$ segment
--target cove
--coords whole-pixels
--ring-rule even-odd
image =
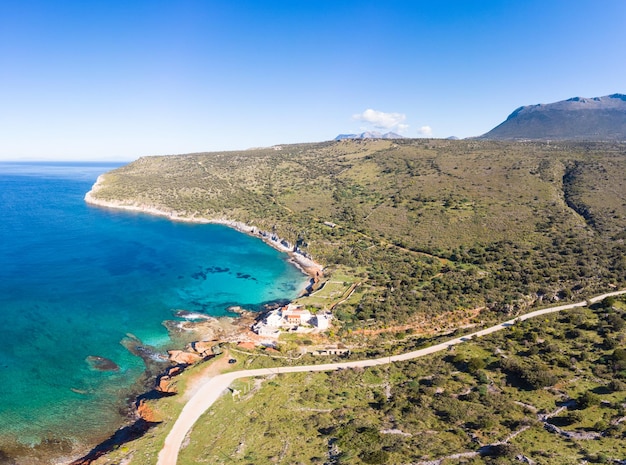
[[[104,209],[85,204],[83,198],[98,176],[114,167],[110,164],[66,163],[0,163],[0,360],[0,416],[2,423],[0,450],[4,452],[46,447],[68,450],[108,437],[120,424],[128,397],[143,381],[144,365],[141,358],[131,355],[119,342],[130,334],[154,349],[156,357],[172,344],[162,321],[175,319],[173,313],[179,309],[219,316],[227,314],[227,308],[235,304],[254,311],[267,302],[295,298],[308,279],[288,261],[288,257],[259,240],[221,225],[178,223],[145,214]]]

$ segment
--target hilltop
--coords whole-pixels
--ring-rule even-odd
[[[523,106],[515,110],[504,122],[479,138],[485,139],[506,140],[556,140],[621,141],[626,140],[626,94],[613,94],[607,96],[591,98],[575,97],[567,100],[554,103]]]

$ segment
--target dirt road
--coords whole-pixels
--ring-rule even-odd
[[[521,321],[543,315],[557,312],[578,307],[583,307],[590,303],[594,303],[602,300],[607,297],[625,294],[626,290],[622,290],[600,295],[586,301],[538,310],[473,333],[422,349],[398,355],[381,358],[328,364],[245,370],[217,375],[207,380],[195,393],[186,404],[167,437],[158,458],[157,465],[176,465],[179,451],[185,437],[199,418],[221,395],[230,385],[233,381],[240,378],[264,376],[283,373],[330,371],[349,368],[369,367],[418,358],[444,350],[450,347],[503,329],[514,325],[516,321]]]

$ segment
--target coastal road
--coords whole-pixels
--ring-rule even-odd
[[[266,376],[275,374],[305,372],[331,371],[352,368],[362,368],[414,359],[445,350],[452,346],[468,341],[476,337],[487,335],[511,326],[517,322],[547,314],[583,306],[600,301],[607,297],[625,294],[626,290],[621,290],[597,296],[586,301],[538,310],[498,324],[491,327],[426,348],[398,355],[374,359],[317,365],[268,368],[238,371],[218,375],[207,380],[190,399],[184,407],[165,440],[164,446],[158,457],[157,465],[176,465],[179,451],[186,436],[200,416],[217,400],[233,381],[240,378]]]

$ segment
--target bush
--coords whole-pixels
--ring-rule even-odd
[[[488,453],[488,456],[499,458],[504,458],[512,460],[519,454],[519,450],[514,445],[506,443],[508,444],[498,444],[491,447]]]
[[[626,361],[626,349],[620,348],[618,348],[614,350],[612,357],[614,361]]]
[[[618,392],[625,391],[626,389],[626,385],[623,381],[614,379],[610,381],[607,387],[613,392]]]
[[[565,417],[568,424],[578,423],[584,419],[584,415],[579,411],[574,411],[576,410],[572,411],[569,411]]]
[[[578,397],[576,401],[579,409],[585,409],[589,407],[599,405],[600,403],[600,397],[596,394],[590,391],[586,391],[586,392],[582,394]]]
[[[389,458],[389,453],[385,451],[381,450],[375,451],[367,451],[360,454],[360,457],[363,462],[369,464],[386,464]]]
[[[467,365],[468,367],[469,372],[474,374],[483,369],[487,366],[485,362],[482,358],[474,357],[469,360],[469,361]]]

